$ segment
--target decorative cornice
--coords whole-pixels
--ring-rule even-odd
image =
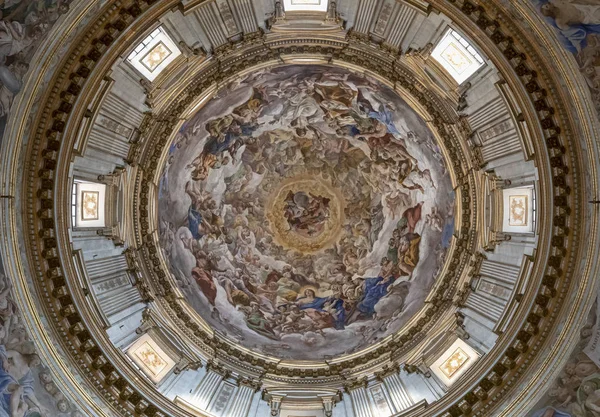
[[[236,381],[239,386],[246,386],[250,388],[255,392],[257,392],[261,390],[263,384],[261,380],[258,380],[250,378],[243,377],[239,377]]]
[[[181,300],[171,295],[178,291],[167,270],[157,239],[147,237],[157,220],[150,218],[153,190],[168,143],[181,117],[213,83],[224,83],[241,71],[247,71],[254,66],[272,62],[273,57],[282,54],[282,50],[289,55],[309,53],[328,56],[339,65],[347,63],[365,68],[389,84],[398,86],[422,106],[436,133],[448,155],[447,160],[451,166],[454,178],[461,178],[462,195],[472,195],[473,174],[469,169],[469,157],[464,154],[468,151],[459,144],[466,142],[459,135],[459,130],[445,120],[452,119],[451,115],[441,115],[437,109],[444,108],[439,98],[428,91],[427,87],[414,77],[394,58],[386,60],[374,49],[364,45],[347,44],[344,49],[297,44],[295,40],[289,40],[287,45],[279,45],[273,50],[246,42],[238,52],[244,59],[236,59],[231,66],[221,61],[215,62],[185,87],[179,97],[175,97],[166,109],[154,118],[155,122],[149,125],[146,135],[140,137],[140,143],[144,150],[139,153],[138,164],[145,168],[138,173],[140,177],[139,210],[132,210],[140,215],[135,222],[139,227],[138,241],[146,248],[139,255],[149,256],[140,262],[147,266],[146,278],[151,278],[148,285],[167,295],[164,301],[160,303],[177,327],[200,345],[222,352],[260,368],[266,372],[291,378],[317,378],[331,376],[368,364],[382,356],[401,349],[406,350],[415,346],[421,341],[446,308],[452,305],[448,303],[469,260],[469,253],[475,248],[475,234],[471,232],[475,223],[475,207],[463,208],[464,215],[460,216],[462,223],[455,243],[441,277],[436,282],[431,300],[416,317],[415,324],[385,343],[362,354],[355,354],[349,359],[334,360],[307,368],[278,365],[279,360],[260,357],[237,348],[229,341],[207,332],[194,313],[188,313]],[[467,207],[475,204],[476,199],[472,196],[456,203],[460,206]],[[219,67],[219,74],[214,74],[213,67]],[[371,56],[372,49],[377,56]]]
[[[395,364],[387,365],[384,366],[381,371],[377,372],[375,372],[375,376],[377,380],[382,381],[387,377],[396,374],[400,372],[400,365],[396,363]]]
[[[71,269],[62,255],[67,245],[65,213],[55,205],[66,199],[58,181],[66,175],[59,161],[68,160],[73,131],[82,112],[80,96],[94,85],[96,66],[137,18],[148,12],[152,2],[130,2],[108,5],[104,15],[73,48],[40,107],[27,162],[27,178],[23,193],[27,210],[24,220],[26,231],[32,236],[41,236],[29,248],[32,268],[36,273],[37,290],[42,294],[56,334],[63,334],[73,364],[77,364],[102,396],[125,415],[134,413],[150,417],[183,412],[134,382],[127,363],[104,351],[99,328],[83,318],[79,290],[68,284]],[[431,407],[431,412],[454,417],[475,413],[485,413],[527,369],[555,320],[572,277],[577,247],[575,239],[582,224],[572,221],[582,199],[578,180],[577,151],[564,137],[569,121],[559,115],[565,106],[547,93],[553,90],[551,74],[545,73],[498,21],[490,17],[484,7],[468,1],[449,1],[453,6],[432,0],[451,17],[463,15],[458,21],[481,28],[477,33],[487,36],[488,48],[495,47],[505,59],[499,66],[513,86],[520,91],[527,109],[523,116],[535,128],[536,144],[535,161],[542,173],[540,194],[544,204],[542,216],[550,225],[540,233],[548,247],[539,250],[534,261],[537,279],[533,280],[527,294],[529,303],[523,303],[518,315],[524,320],[516,321],[495,350],[503,352],[500,357],[490,354],[480,365],[482,369],[489,369],[485,377],[478,375],[456,386],[469,383],[476,387],[463,395],[449,395]],[[437,282],[430,305],[409,329],[364,355],[313,370],[280,368],[275,363],[240,351],[203,330],[176,301],[155,241],[149,234],[150,226],[147,209],[150,203],[149,191],[165,147],[178,121],[178,117],[205,89],[255,65],[268,62],[277,63],[280,54],[317,53],[370,70],[411,94],[432,117],[432,123],[446,148],[457,180],[475,206],[474,181],[466,169],[473,158],[463,150],[454,148],[461,138],[455,129],[447,121],[450,115],[441,114],[432,97],[398,67],[376,54],[370,55],[367,47],[336,47],[274,44],[270,47],[258,46],[241,57],[224,52],[222,56],[231,58],[226,67],[215,63],[208,66],[202,76],[158,119],[150,118],[142,131],[139,148],[129,161],[140,165],[138,186],[140,214],[138,234],[139,254],[145,259],[142,268],[149,268],[154,277],[149,290],[166,296],[162,307],[170,307],[172,316],[182,322],[212,350],[219,350],[277,375],[284,374],[290,377],[315,377],[332,375],[375,359],[393,350],[410,346],[427,327],[456,291],[458,279],[474,248],[474,208],[470,215],[462,216],[456,247],[448,263],[447,273]],[[170,5],[166,1],[160,10],[166,10]],[[154,150],[148,154],[141,148]],[[56,198],[47,198],[54,191]]]
[[[366,376],[359,379],[354,379],[344,383],[344,391],[349,394],[350,393],[355,390],[361,388],[366,388],[368,384],[368,379]]]

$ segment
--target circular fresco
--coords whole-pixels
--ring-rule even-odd
[[[315,173],[314,175],[308,176],[303,175],[285,180],[275,191],[271,200],[267,202],[266,217],[275,243],[285,248],[297,250],[303,254],[308,254],[333,246],[338,239],[342,230],[344,222],[344,198],[339,187],[334,187],[328,179]]]
[[[454,194],[443,156],[425,122],[391,89],[368,77],[334,67],[290,65],[258,71],[230,83],[183,125],[172,144],[159,187],[160,241],[171,272],[190,304],[217,333],[247,348],[284,359],[321,360],[363,349],[400,329],[423,304],[442,266],[453,234]]]

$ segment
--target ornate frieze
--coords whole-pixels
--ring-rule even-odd
[[[149,275],[148,291],[166,295],[159,304],[190,338],[197,340],[207,348],[273,374],[294,378],[315,378],[329,376],[363,365],[391,351],[414,346],[441,313],[457,290],[457,281],[467,265],[475,244],[475,211],[474,182],[469,171],[473,157],[461,145],[465,140],[451,121],[451,115],[440,112],[435,99],[417,80],[410,78],[393,57],[386,59],[370,45],[354,43],[351,38],[345,46],[303,45],[302,40],[265,46],[259,37],[239,49],[226,48],[215,53],[217,63],[209,67],[160,115],[152,117],[134,145],[136,150],[130,161],[140,163],[136,202],[139,216],[136,235],[141,268]],[[470,197],[461,204],[471,205],[471,213],[461,216],[454,250],[426,308],[411,327],[366,353],[309,370],[275,365],[273,361],[242,351],[203,329],[179,303],[151,233],[150,209],[152,186],[162,155],[181,113],[207,88],[255,65],[273,62],[282,54],[302,54],[306,52],[322,54],[340,63],[347,63],[364,68],[406,91],[428,112],[452,164],[452,171],[464,195]],[[134,413],[151,417],[174,412],[173,408],[145,387],[134,386],[124,374],[131,372],[126,364],[107,352],[109,345],[104,341],[97,326],[81,310],[81,294],[65,283],[73,269],[58,255],[57,245],[67,245],[61,219],[56,219],[44,193],[55,192],[55,203],[62,200],[58,179],[66,176],[57,163],[60,145],[67,150],[73,135],[65,128],[74,115],[74,104],[86,98],[93,80],[88,81],[98,62],[106,56],[114,56],[115,41],[142,15],[157,16],[158,9],[150,9],[152,2],[125,2],[108,6],[104,16],[72,50],[43,104],[29,158],[26,203],[29,213],[25,228],[41,237],[31,249],[32,264],[36,266],[38,292],[46,294],[45,307],[55,318],[50,324],[64,334],[74,364],[78,363],[104,396],[123,414]],[[454,397],[439,406],[449,415],[454,417],[484,409],[505,387],[505,382],[522,374],[527,370],[527,356],[534,353],[547,334],[544,330],[555,320],[549,313],[559,308],[564,292],[558,290],[569,283],[572,272],[568,260],[575,256],[571,219],[579,193],[576,183],[577,168],[567,156],[577,157],[576,151],[563,140],[563,124],[569,123],[548,110],[562,105],[548,95],[550,79],[541,79],[542,68],[535,68],[535,60],[528,57],[498,21],[490,18],[483,7],[468,1],[451,1],[456,9],[448,8],[448,13],[461,13],[481,29],[513,68],[509,78],[528,92],[536,110],[523,115],[541,126],[544,143],[537,143],[540,162],[548,163],[547,177],[552,195],[544,200],[552,209],[553,225],[542,232],[550,246],[537,254],[535,261],[547,265],[545,272],[533,283],[539,286],[531,311],[521,313],[524,326],[503,344],[504,354],[477,383],[477,387],[459,399]],[[59,231],[60,238],[51,237]]]

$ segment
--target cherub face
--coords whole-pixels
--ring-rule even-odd
[[[236,123],[232,123],[232,125],[230,127],[231,132],[237,134],[241,133],[241,129],[239,125]]]
[[[29,362],[28,365],[32,368],[39,366],[41,363],[41,361],[38,355],[34,354],[29,358]]]
[[[65,400],[61,400],[57,402],[57,409],[61,412],[67,412],[68,410],[68,404]]]
[[[582,391],[588,395],[594,392],[595,388],[594,384],[593,384],[589,382],[586,382],[581,385],[581,387]]]
[[[573,375],[575,370],[575,364],[571,363],[565,366],[564,372],[568,375]]]
[[[584,338],[590,337],[593,333],[592,329],[582,329],[580,335],[581,333],[581,337]]]
[[[207,178],[207,176],[208,170],[204,167],[200,167],[192,173],[192,179],[196,181],[201,181]]]
[[[401,252],[404,252],[409,249],[407,248],[409,247],[408,242],[404,241],[403,240],[399,246],[398,250]]]
[[[52,379],[49,373],[45,372],[43,372],[39,374],[40,381],[45,384],[49,384],[52,380]]]
[[[543,5],[542,4],[541,11],[544,16],[554,17],[555,15],[556,9],[554,5],[550,3],[547,3]]]

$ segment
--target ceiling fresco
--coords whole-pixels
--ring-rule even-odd
[[[600,47],[600,2],[592,0],[564,1],[553,0],[530,0],[548,24],[553,27],[561,44],[573,55],[581,73],[589,88],[593,104],[600,115],[600,61],[599,57]]]
[[[425,122],[392,90],[373,79],[341,69],[322,66],[291,65],[257,71],[226,86],[181,128],[170,149],[159,192],[160,241],[170,269],[187,301],[215,331],[247,348],[284,359],[318,360],[358,351],[399,330],[423,304],[444,262],[454,228],[454,195],[444,158]]]

